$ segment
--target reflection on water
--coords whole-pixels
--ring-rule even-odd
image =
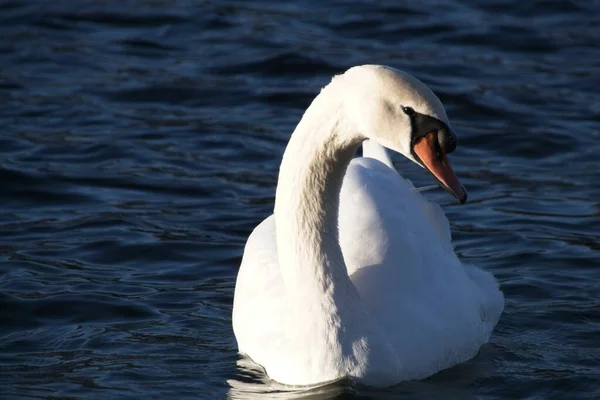
[[[271,399],[314,399],[333,398],[356,399],[389,399],[396,398],[400,395],[406,399],[441,398],[474,399],[478,397],[465,385],[477,376],[486,375],[471,366],[460,366],[450,371],[443,372],[423,382],[416,381],[402,383],[392,388],[384,388],[378,389],[362,386],[348,380],[342,380],[323,385],[312,387],[292,387],[281,385],[272,381],[265,375],[264,371],[249,359],[244,357],[238,360],[238,377],[227,382],[231,387],[227,397],[231,399]]]
[[[234,399],[250,399],[254,398],[277,399],[314,399],[323,398],[323,396],[335,396],[344,394],[348,394],[348,388],[344,385],[352,382],[336,382],[326,385],[319,385],[315,387],[302,387],[294,388],[276,383],[268,378],[263,369],[258,366],[246,357],[240,357],[237,362],[238,370],[238,376],[234,379],[228,380],[228,383],[231,387],[227,398]]]

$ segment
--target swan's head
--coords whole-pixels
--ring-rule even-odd
[[[456,149],[457,139],[451,128],[444,108],[438,97],[424,84],[409,74],[389,67],[370,65],[351,68],[333,81],[342,83],[343,101],[347,116],[358,129],[360,134],[376,141],[382,145],[401,154],[431,172],[441,186],[451,194],[461,203],[466,202],[467,193],[452,170],[447,155]]]

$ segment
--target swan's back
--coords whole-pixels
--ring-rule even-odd
[[[404,372],[412,378],[417,379],[431,374],[434,369],[442,369],[473,357],[483,343],[487,342],[503,308],[503,297],[492,274],[460,263],[452,248],[448,221],[440,207],[425,200],[409,181],[403,179],[385,163],[373,158],[367,157],[353,160],[347,172],[342,190],[340,208],[340,240],[350,277],[370,311],[396,349],[402,362],[411,367]]]
[[[378,328],[390,343],[401,364],[397,381],[424,378],[440,370],[472,358],[483,343],[487,342],[502,311],[504,302],[496,281],[490,273],[461,263],[453,252],[448,221],[440,207],[425,200],[420,193],[413,191],[414,187],[386,163],[369,156],[352,160],[344,178],[340,200],[339,220],[340,242],[349,275]],[[275,233],[275,218],[271,215],[255,228],[248,240],[238,278],[234,300],[233,325],[240,352],[252,354],[253,360],[262,366],[290,364],[287,368],[294,369],[294,360],[303,349],[291,348],[286,341],[288,326],[282,323],[288,316],[285,285],[280,272]]]

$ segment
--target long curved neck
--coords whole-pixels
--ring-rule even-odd
[[[371,322],[369,314],[348,274],[339,242],[338,226],[339,198],[346,169],[356,151],[364,139],[349,122],[343,108],[343,101],[325,88],[309,107],[290,139],[281,164],[275,202],[275,217],[279,263],[285,289],[286,313],[280,324],[287,325],[285,338],[309,366],[308,371],[315,383],[355,374],[362,374],[365,360],[377,359],[384,370],[392,371],[397,365],[390,347],[383,339],[376,325]]]
[[[339,243],[338,224],[339,197],[346,168],[364,138],[351,132],[352,127],[345,122],[341,100],[330,98],[325,89],[312,103],[294,132],[285,151],[280,169],[275,206],[277,243],[281,270],[289,300],[312,312],[339,313],[342,302],[344,308],[352,307],[351,302],[359,297],[349,279]]]

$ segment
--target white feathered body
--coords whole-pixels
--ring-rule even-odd
[[[434,141],[422,141],[422,135],[432,139],[451,128],[441,101],[424,84],[408,74],[384,66],[361,66],[352,68],[332,81],[314,100],[291,136],[281,163],[274,212],[253,231],[247,242],[236,285],[233,310],[233,327],[240,351],[262,366],[273,380],[290,385],[313,385],[349,376],[367,385],[386,386],[405,380],[424,378],[475,356],[482,344],[488,341],[503,309],[503,297],[491,273],[460,263],[452,248],[448,221],[439,206],[427,202],[393,167],[382,145],[423,166],[413,151],[419,151],[445,180],[452,179],[454,191],[464,202],[466,194]],[[364,139],[372,139],[363,147],[366,157],[351,159]]]
[[[503,309],[503,297],[492,274],[474,267],[462,264],[453,251],[448,221],[440,207],[425,200],[421,194],[413,191],[412,184],[381,161],[371,158],[358,158],[351,162],[344,179],[340,200],[339,227],[341,246],[350,278],[357,290],[368,314],[366,321],[375,334],[384,350],[373,354],[366,349],[360,368],[341,357],[324,379],[327,354],[308,354],[309,344],[292,337],[295,324],[311,323],[294,317],[289,311],[285,288],[279,267],[274,216],[267,217],[249,236],[236,286],[233,321],[240,352],[251,355],[253,360],[266,368],[268,374],[276,380],[304,384],[314,380],[315,375],[326,381],[348,376],[380,387],[405,380],[424,378],[475,356],[481,345],[487,342]],[[349,343],[348,347],[365,345],[360,343]]]

